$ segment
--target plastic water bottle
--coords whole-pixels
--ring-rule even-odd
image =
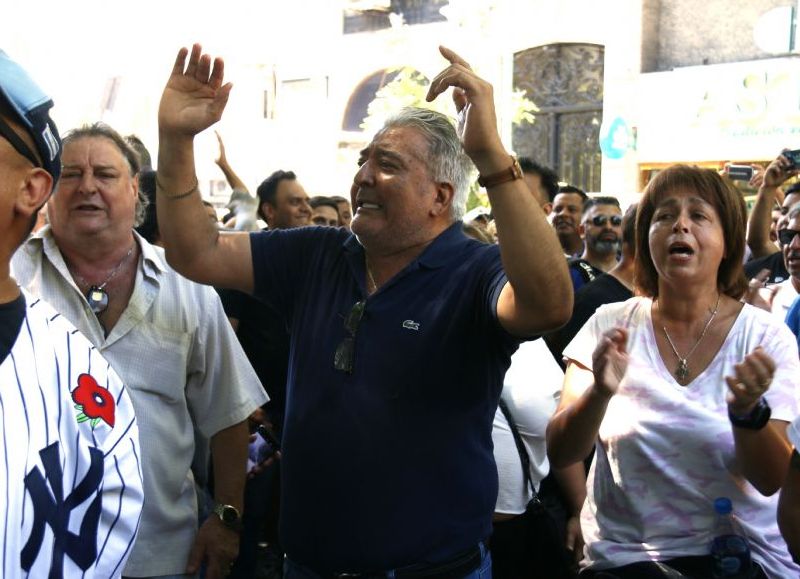
[[[738,522],[732,512],[732,504],[730,498],[722,497],[714,500],[714,508],[716,515],[714,534],[711,545],[711,555],[714,561],[714,578],[750,578],[752,570],[751,555],[748,542]]]

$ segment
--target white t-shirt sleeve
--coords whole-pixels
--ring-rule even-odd
[[[581,329],[565,349],[563,355],[565,359],[574,361],[592,370],[592,355],[597,345],[599,338],[607,331],[615,327],[623,327],[628,328],[629,332],[637,329],[636,324],[642,324],[642,307],[649,307],[649,300],[635,297],[623,302],[601,305]]]

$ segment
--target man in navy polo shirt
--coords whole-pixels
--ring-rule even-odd
[[[498,485],[491,444],[492,420],[510,356],[521,340],[564,324],[571,312],[572,290],[558,239],[525,184],[517,162],[505,150],[498,135],[491,85],[478,77],[460,57],[445,47],[440,52],[451,64],[431,82],[429,101],[450,87],[462,121],[461,139],[445,116],[421,109],[406,109],[389,121],[362,153],[350,195],[355,212],[351,229],[308,228],[248,234],[222,233],[206,224],[194,174],[193,137],[220,119],[232,85],[223,83],[223,60],[203,55],[197,45],[180,51],[160,104],[158,211],[169,261],[178,271],[195,281],[247,291],[272,304],[286,317],[291,339],[284,436],[281,536],[287,554],[286,577],[485,577],[491,565],[483,544],[489,534]],[[460,231],[472,163],[488,191],[501,245],[497,248],[468,239]]]

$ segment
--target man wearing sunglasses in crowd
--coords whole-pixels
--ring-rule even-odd
[[[582,286],[614,268],[617,264],[621,246],[622,226],[622,212],[617,198],[609,196],[599,196],[587,199],[583,207],[583,213],[579,232],[584,244],[584,251],[580,258],[571,258],[568,263],[574,291],[578,291]]]
[[[249,234],[220,232],[204,223],[194,167],[193,136],[220,120],[232,85],[223,83],[223,61],[202,54],[200,45],[180,50],[159,107],[159,173],[158,210],[169,261],[183,274],[197,281],[249,292],[273,304],[286,317],[291,336],[282,461],[281,540],[286,551],[285,578],[358,577],[489,577],[491,560],[485,549],[498,490],[490,433],[505,371],[519,342],[567,322],[572,304],[568,274],[555,232],[524,183],[519,165],[506,151],[498,134],[492,87],[451,50],[439,49],[450,65],[433,80],[427,97],[431,101],[450,87],[461,119],[459,134],[444,115],[423,109],[405,109],[385,125],[362,152],[350,194],[354,210],[351,232],[343,228],[301,228]],[[482,244],[463,236],[461,224],[472,163],[478,169],[492,205],[501,245]]]
[[[793,250],[792,237],[788,230],[793,208],[800,202],[800,190],[796,182],[785,188],[781,205],[782,216],[777,222],[778,244],[780,250],[760,259],[750,261],[744,266],[745,274],[751,279],[749,288],[744,299],[749,303],[770,311],[782,320],[786,318],[787,311],[800,290],[800,265],[797,260],[800,256],[800,250]],[[765,172],[753,213],[763,213],[764,199],[771,204],[779,195],[777,189],[792,177],[798,175],[798,168],[785,156],[781,154],[769,164]],[[766,218],[756,219],[756,215],[750,215],[748,236],[752,235],[754,229],[767,229]]]
[[[800,205],[795,205],[788,214],[789,220],[786,228],[779,231],[779,235],[790,276],[788,283],[792,284],[791,288],[795,293],[786,313],[785,321],[797,338],[800,352],[800,300],[797,296],[800,291]],[[788,290],[787,295],[792,294]],[[783,303],[787,302],[784,298]]]
[[[751,280],[749,290],[744,298],[747,302],[772,312],[777,317],[782,320],[786,320],[789,309],[800,293],[800,239],[798,235],[800,231],[800,203],[792,207],[785,217],[780,220],[780,228],[778,232],[778,238],[784,263],[789,275],[784,281],[771,285],[767,281],[767,271],[763,270],[760,274]]]
[[[779,205],[781,216],[775,226],[776,231],[785,226],[786,216],[791,207],[800,202],[800,183],[796,182],[787,185],[786,182],[800,173],[800,168],[796,167],[786,156],[780,153],[769,165],[763,174],[755,201],[748,218],[747,243],[753,257],[744,266],[746,276],[750,279],[755,278],[760,282],[775,284],[785,281],[789,276],[783,257],[782,251],[776,247],[770,235],[772,227],[772,210]]]
[[[633,296],[633,282],[635,255],[635,226],[637,205],[633,204],[627,208],[622,220],[621,229],[621,249],[619,262],[607,273],[600,273],[595,280],[584,285],[575,293],[573,315],[568,323],[556,331],[546,335],[545,339],[555,359],[564,369],[563,351],[583,326],[601,305],[605,304],[625,301]]]

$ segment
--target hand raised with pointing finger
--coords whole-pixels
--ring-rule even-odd
[[[230,83],[222,84],[224,73],[224,64],[222,59],[218,57],[212,62],[210,55],[202,54],[202,47],[198,44],[194,44],[190,54],[186,48],[181,48],[178,53],[170,76],[161,98],[158,116],[160,133],[193,137],[218,121],[221,117],[232,87]]]
[[[453,99],[459,115],[459,132],[465,152],[481,170],[480,163],[491,155],[504,152],[497,129],[497,123],[492,85],[475,74],[468,63],[456,53],[446,47],[440,46],[440,53],[451,63],[432,80],[426,99],[430,102],[450,87],[453,87]]]

